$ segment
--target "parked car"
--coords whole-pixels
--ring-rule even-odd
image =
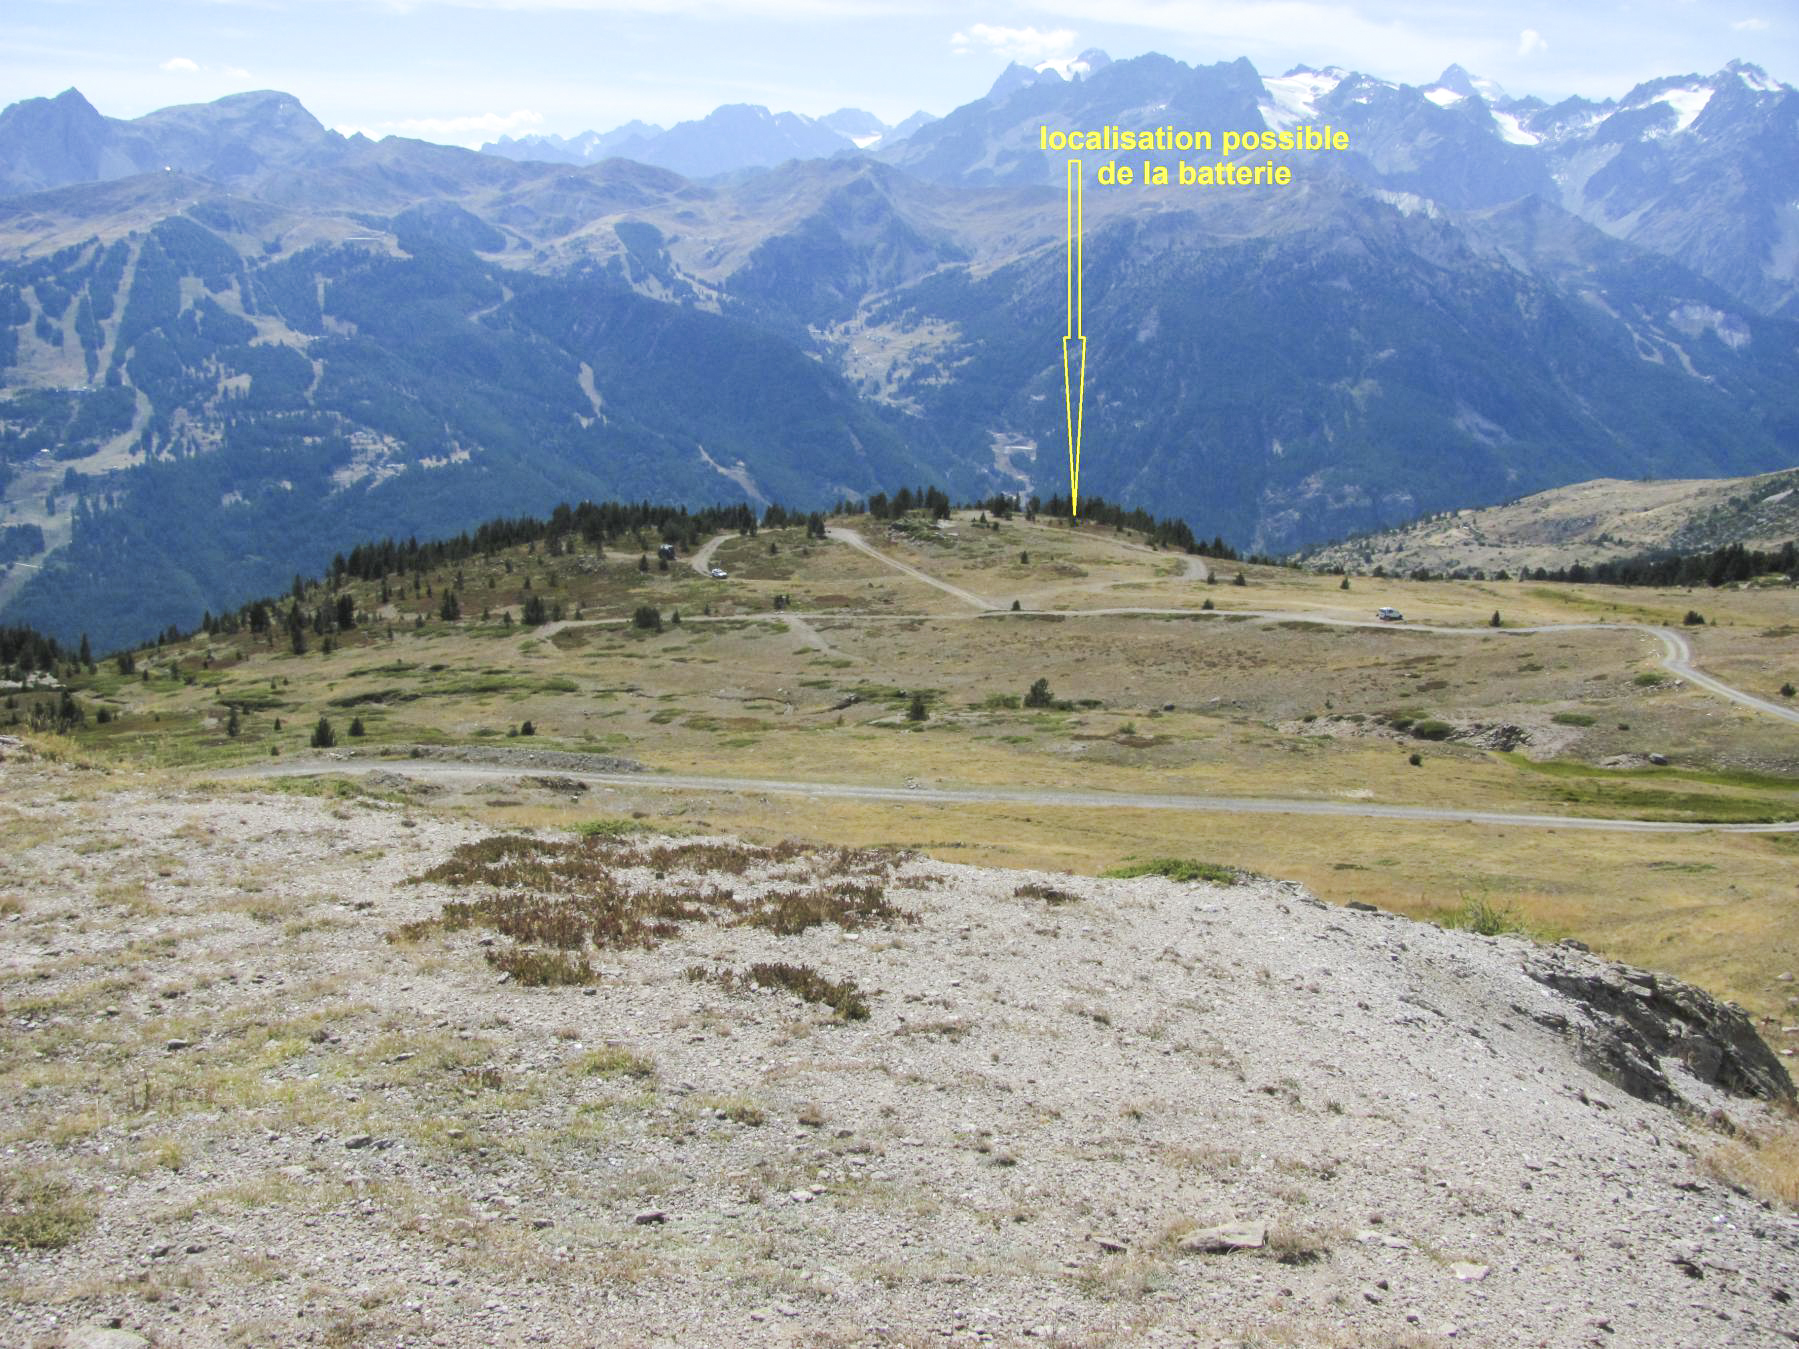
[[[722,580],[728,578],[728,572],[722,568],[716,567],[712,567],[709,572],[710,578]]]
[[[1381,607],[1376,614],[1377,619],[1384,621],[1403,621],[1403,614],[1396,609],[1389,607]]]

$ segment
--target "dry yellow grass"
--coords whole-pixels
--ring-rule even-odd
[[[1766,1201],[1783,1205],[1792,1210],[1799,1210],[1799,1115],[1790,1107],[1765,1130],[1747,1132],[1721,1144],[1703,1159],[1707,1169],[1718,1179],[1742,1188]]]
[[[84,775],[83,797],[129,782],[169,788],[220,765],[303,754],[313,722],[329,715],[343,747],[444,741],[624,754],[671,773],[844,782],[1263,796],[1571,813],[1717,818],[1799,814],[1799,731],[1692,689],[1636,682],[1655,670],[1656,643],[1634,632],[1494,633],[1486,623],[1662,622],[1699,607],[1709,623],[1686,631],[1704,668],[1771,695],[1791,663],[1791,591],[1651,591],[1495,582],[1430,583],[1323,576],[1214,561],[1215,584],[1192,578],[1185,559],[1108,529],[1013,519],[994,532],[963,513],[948,531],[893,532],[866,518],[834,522],[931,575],[1027,612],[989,615],[846,546],[787,529],[723,541],[714,558],[732,578],[713,582],[680,560],[665,574],[615,550],[600,558],[518,553],[464,564],[462,625],[438,622],[432,597],[397,584],[394,615],[299,657],[240,633],[145,656],[149,681],[102,672],[91,693],[123,714],[109,726],[36,743],[55,756],[115,772]],[[904,842],[952,859],[1095,873],[1133,856],[1192,856],[1301,880],[1328,898],[1441,917],[1471,893],[1515,909],[1538,931],[1571,933],[1614,955],[1689,976],[1768,1015],[1785,1009],[1771,978],[1799,965],[1791,924],[1793,842],[1721,835],[1631,836],[1289,816],[864,803],[735,794],[658,793],[647,784],[559,808],[531,789],[495,788],[455,805],[503,821],[567,821],[643,810],[659,821],[826,842]],[[1557,772],[1460,744],[1427,744],[1373,729],[1371,717],[1391,713],[1530,726]],[[1469,635],[1318,625],[1318,615],[1366,621],[1380,603]],[[531,592],[563,605],[567,623],[534,632],[497,621]],[[1601,759],[1655,750],[1675,764],[1653,775],[1592,770]],[[1038,712],[1004,705],[1044,676],[1057,697],[1093,704]],[[629,631],[622,622],[642,602],[656,605],[670,624],[660,635]],[[1029,610],[1169,608],[1193,615],[1032,616]],[[1364,734],[1314,734],[1315,721],[1360,714]],[[241,737],[224,734],[224,701],[246,702]],[[907,721],[911,693],[925,695],[927,720]],[[246,912],[296,921],[247,895]],[[1247,609],[1293,615],[1287,622],[1247,619]],[[352,810],[364,787],[332,787]],[[352,716],[368,727],[365,741],[345,737]],[[803,627],[773,607],[787,596]],[[533,740],[507,735],[530,720]]]

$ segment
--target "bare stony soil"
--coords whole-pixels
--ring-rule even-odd
[[[479,847],[494,831],[444,805],[342,783],[306,795],[101,775],[12,755],[0,767],[0,1134],[0,1341],[25,1345],[802,1344],[1778,1345],[1799,1339],[1799,1216],[1719,1180],[1714,1157],[1775,1123],[1785,1075],[1738,1014],[1690,989],[1581,954],[1323,905],[1291,883],[1088,879],[820,849],[772,849],[608,828]],[[866,1002],[863,1020],[755,983],[754,969],[801,966]],[[632,947],[544,941],[564,917],[601,912],[648,924]],[[529,972],[584,965],[592,983],[528,987]]]

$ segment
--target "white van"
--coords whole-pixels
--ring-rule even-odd
[[[1381,607],[1376,614],[1377,619],[1384,621],[1403,621],[1403,614],[1396,609],[1389,607]]]

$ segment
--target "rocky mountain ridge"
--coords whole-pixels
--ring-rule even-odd
[[[0,469],[7,543],[0,612],[67,635],[121,641],[265,591],[371,535],[453,532],[496,510],[541,511],[569,497],[780,501],[800,507],[934,479],[960,497],[1064,492],[1060,381],[1065,205],[1034,145],[1045,120],[1269,125],[1325,115],[1354,127],[1355,156],[1306,164],[1291,190],[1238,193],[1094,192],[1088,197],[1085,289],[1091,348],[1084,489],[1186,517],[1198,533],[1269,553],[1580,479],[1767,472],[1799,458],[1799,325],[1780,315],[1778,248],[1750,268],[1730,241],[1769,237],[1746,197],[1738,220],[1621,238],[1541,193],[1540,154],[1593,139],[1663,167],[1699,154],[1761,191],[1779,178],[1751,171],[1795,97],[1746,66],[1720,73],[1698,112],[1690,83],[1648,85],[1613,109],[1542,109],[1455,70],[1424,91],[1323,70],[1265,80],[1246,61],[1195,69],[1161,56],[1106,63],[1093,53],[1076,79],[1030,71],[895,146],[699,181],[617,157],[586,166],[521,161],[413,141],[337,137],[283,95],[246,95],[115,125],[74,96],[18,104],[0,115],[0,161],[37,182],[102,175],[0,198]],[[1582,201],[1622,203],[1621,172],[1596,166]],[[56,161],[33,137],[44,123],[82,152]],[[1664,215],[1633,207],[1631,230]],[[1670,187],[1668,211],[1697,209]]]

